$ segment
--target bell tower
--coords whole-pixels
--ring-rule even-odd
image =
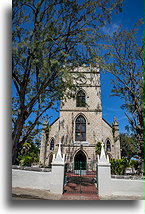
[[[61,143],[62,147],[62,152],[66,157],[65,161],[69,168],[70,169],[78,169],[81,161],[84,170],[96,170],[96,144],[99,142],[104,142],[108,152],[111,156],[116,158],[120,158],[120,142],[118,137],[119,135],[118,124],[115,119],[112,126],[106,121],[102,117],[101,87],[100,82],[100,74],[99,67],[84,66],[78,67],[71,71],[74,83],[77,85],[77,89],[76,96],[72,98],[68,98],[61,101],[60,112],[60,117],[55,121],[51,125],[48,139],[47,140],[47,146],[43,142],[45,141],[44,136],[41,145],[41,163],[46,158],[46,165],[50,165],[51,161],[52,154],[56,154],[58,148],[58,144]],[[47,147],[45,155],[44,148]]]
[[[101,96],[100,81],[100,75],[99,68],[87,67],[80,67],[75,69],[71,72],[74,79],[75,84],[78,86],[78,92],[81,91],[85,94],[85,99],[86,105],[82,106],[77,105],[77,97],[73,99],[68,99],[68,100],[64,102],[62,100],[61,105],[61,111],[69,110],[80,111],[88,111],[86,110],[97,112],[102,112]],[[79,72],[80,76],[78,74]]]
[[[95,67],[91,67],[83,66],[73,70],[72,73],[74,80],[78,87],[78,90],[75,98],[68,99],[65,102],[61,101],[60,116],[60,135],[64,140],[64,144],[77,145],[95,145],[96,141],[102,142],[102,113],[101,94],[100,79],[100,75],[99,68]]]

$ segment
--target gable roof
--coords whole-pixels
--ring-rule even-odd
[[[112,127],[103,117],[102,120],[104,120],[105,124],[106,122],[112,129]]]
[[[51,123],[50,126],[51,126],[61,117],[59,117]]]

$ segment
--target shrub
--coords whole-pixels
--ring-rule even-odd
[[[101,151],[101,146],[102,148],[101,143],[102,142],[98,142],[96,145],[96,153],[100,155]]]
[[[17,159],[17,160],[19,164],[19,165],[24,166],[31,166],[32,163],[38,163],[39,161],[39,150],[34,143],[25,143],[23,146],[23,147],[20,154],[19,155]]]
[[[111,174],[118,175],[123,175],[125,171],[126,168],[130,166],[130,163],[128,159],[124,158],[122,159],[110,159],[111,167]]]

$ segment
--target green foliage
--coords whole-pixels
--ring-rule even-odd
[[[112,14],[114,11],[119,12],[122,6],[122,0],[96,0],[90,1],[86,0],[82,1],[78,0],[73,1],[55,0],[57,1],[39,0],[13,0],[13,9],[12,18],[13,22],[12,45],[12,72],[13,84],[15,88],[13,95],[14,95],[12,106],[13,108],[13,132],[12,136],[13,140],[13,155],[12,159],[14,164],[19,149],[27,140],[34,128],[42,124],[44,114],[51,108],[55,108],[55,104],[60,100],[73,97],[77,89],[77,85],[74,83],[73,78],[79,78],[80,75],[77,71],[74,75],[71,71],[76,67],[85,63],[87,65],[90,63],[94,64],[93,54],[98,52],[97,43],[101,37],[100,30],[106,23],[110,23]]]
[[[144,66],[143,57],[143,41],[141,37],[138,43],[137,33],[138,27],[140,27],[143,21],[139,20],[134,26],[132,30],[126,30],[121,27],[116,31],[110,35],[106,36],[107,45],[105,45],[106,51],[104,58],[105,63],[102,62],[102,68],[109,73],[113,74],[112,83],[113,88],[112,93],[113,96],[118,96],[122,99],[124,103],[121,107],[122,109],[126,110],[125,114],[128,119],[130,125],[130,129],[136,138],[136,139],[140,144],[140,156],[143,160],[143,102],[143,98],[144,94],[143,91],[144,87],[143,70],[143,64]]]
[[[20,150],[20,154],[18,156],[17,160],[19,165],[24,166],[31,166],[32,163],[38,163],[39,161],[39,148],[33,143],[29,144],[31,143],[24,143],[24,144],[21,151]]]
[[[132,168],[134,168],[137,172],[138,174],[139,170],[139,165],[140,165],[139,161],[135,160],[130,160],[126,158],[118,159],[112,159],[114,158],[110,159],[111,167],[111,174],[116,175],[124,175],[125,169],[129,167]]]
[[[46,135],[49,135],[50,130],[50,126],[48,125],[44,127],[46,128],[44,130]]]
[[[121,159],[110,159],[111,167],[111,174],[118,175],[123,175],[125,171],[126,168],[130,166],[129,163],[130,162],[126,159],[125,158]]]
[[[101,143],[102,142],[98,142],[96,145],[95,150],[98,155],[100,155],[101,151],[101,146],[102,148]]]
[[[139,165],[140,165],[138,161],[139,160],[130,160],[130,167],[134,167],[135,170],[138,170],[139,169]]]
[[[136,140],[134,136],[127,136],[127,135],[122,133],[121,135],[120,133],[120,141],[121,153],[121,157],[125,158],[130,159],[133,157],[137,157],[139,152],[139,144]]]

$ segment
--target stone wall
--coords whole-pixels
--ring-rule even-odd
[[[27,167],[29,166],[24,166],[12,165],[12,169],[16,169],[30,171],[44,172],[51,172],[51,168],[44,168],[37,166]]]
[[[76,142],[77,143],[75,140],[75,121],[78,115],[80,115],[80,114],[84,116],[86,120],[86,142],[89,144],[95,144],[97,140],[98,141],[102,141],[102,121],[101,123],[102,117],[100,116],[102,116],[100,112],[96,113],[97,112],[91,112],[87,111],[87,112],[82,111],[80,112],[75,112],[74,110],[73,114],[70,112],[64,111],[66,112],[61,112],[60,129],[60,136],[59,140],[63,143],[61,144],[67,144],[74,143],[74,146]],[[81,142],[82,144],[84,143],[82,142]]]
[[[56,154],[58,148],[59,138],[58,140],[59,135],[58,137],[59,125],[59,118],[51,125],[50,132],[48,139],[46,143],[46,152],[45,161],[45,165],[48,166],[49,164],[49,159],[50,155],[55,153]],[[54,141],[54,150],[51,151],[50,148],[50,143],[53,137]]]
[[[102,120],[103,134],[103,141],[105,145],[105,149],[106,148],[106,144],[107,140],[109,140],[111,144],[111,150],[110,154],[115,158],[115,153],[114,140],[112,131],[112,127],[103,119]]]

